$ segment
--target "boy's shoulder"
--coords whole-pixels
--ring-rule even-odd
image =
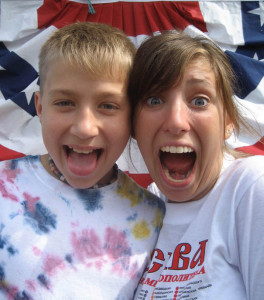
[[[4,181],[5,177],[8,181],[11,181],[7,179],[13,178],[11,179],[13,180],[18,177],[22,177],[27,174],[31,174],[32,173],[34,169],[36,169],[40,166],[41,162],[40,161],[39,156],[25,156],[25,157],[8,160],[2,161],[0,161],[0,176]]]
[[[40,162],[39,156],[32,156],[28,155],[30,156],[19,157],[21,158],[15,158],[13,159],[0,161],[0,169],[7,168],[15,169],[18,165],[28,164],[30,162]]]
[[[119,169],[119,172],[117,186],[117,193],[121,195],[130,199],[134,205],[145,205],[155,207],[157,207],[164,212],[165,212],[165,205],[164,201],[157,196],[147,190],[134,181],[134,180],[125,173]]]

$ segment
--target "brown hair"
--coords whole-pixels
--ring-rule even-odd
[[[49,66],[58,59],[62,60],[77,66],[88,72],[97,79],[101,77],[114,79],[118,81],[121,80],[126,80],[129,71],[136,51],[134,44],[129,39],[122,31],[105,24],[84,22],[78,22],[64,27],[56,31],[44,44],[41,49],[39,57],[40,91],[42,93],[43,86]]]
[[[139,48],[135,57],[134,62],[128,83],[128,95],[132,111],[131,113],[132,125],[135,120],[135,115],[144,100],[151,96],[160,94],[180,82],[183,77],[184,72],[189,63],[195,59],[200,58],[206,59],[210,64],[215,75],[217,92],[219,93],[224,109],[224,119],[226,122],[226,113],[233,124],[237,134],[239,133],[241,124],[250,131],[250,127],[242,118],[234,101],[234,89],[237,88],[235,77],[228,59],[225,54],[214,42],[203,36],[192,37],[182,33],[169,33],[167,32],[150,38],[143,42]],[[224,145],[227,151],[226,145]]]

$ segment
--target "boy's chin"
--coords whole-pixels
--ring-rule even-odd
[[[64,164],[64,172],[61,174],[69,185],[76,189],[85,189],[90,188],[96,185],[103,186],[109,184],[112,178],[113,174],[113,165],[108,172],[108,170],[100,170],[100,166],[97,161],[93,164],[92,169],[89,165],[86,169],[83,164],[83,168],[80,168],[80,164],[76,164],[69,162],[68,158],[65,166]],[[40,156],[41,163],[49,174],[58,180],[60,180],[51,169],[49,161],[49,154],[44,155]],[[102,174],[106,174],[103,176],[102,178]]]
[[[112,178],[113,174],[113,166],[110,171],[109,171],[102,177],[97,178],[96,174],[90,174],[91,179],[84,176],[79,176],[76,178],[72,178],[75,176],[70,176],[67,178],[65,178],[70,186],[77,189],[87,189],[96,186],[104,186],[109,184]],[[102,173],[103,172],[100,172],[100,176]]]
[[[76,189],[87,189],[95,185],[96,185],[97,182],[96,182],[89,180],[82,178],[84,179],[72,179],[72,178],[67,180],[67,177],[66,179],[68,184],[72,187]]]

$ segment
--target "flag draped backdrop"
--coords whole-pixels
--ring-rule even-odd
[[[40,124],[34,108],[34,91],[39,89],[38,74],[38,55],[42,44],[56,28],[60,28],[72,22],[81,21],[99,22],[108,24],[123,30],[137,46],[147,37],[165,30],[182,30],[191,35],[204,35],[213,40],[226,52],[231,62],[240,84],[240,89],[236,93],[237,104],[243,108],[243,114],[249,123],[255,127],[260,133],[261,137],[249,138],[242,134],[237,137],[232,136],[228,141],[232,147],[256,154],[264,154],[264,145],[260,142],[264,134],[264,2],[257,1],[143,1],[63,0],[0,0],[1,7],[0,32],[0,160],[10,159],[26,155],[45,154],[46,150],[42,142]],[[127,148],[118,162],[121,169],[127,172],[145,187],[150,181],[149,175],[134,141],[131,148],[132,165]]]

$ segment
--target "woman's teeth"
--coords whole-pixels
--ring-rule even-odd
[[[161,149],[161,157],[160,157],[163,170],[166,176],[170,181],[175,182],[182,182],[191,175],[194,163],[194,159],[193,155],[194,151],[191,147],[185,146],[163,146]],[[180,157],[178,154],[184,155]]]
[[[161,148],[162,153],[163,152],[176,153],[189,153],[195,151],[191,148],[186,146],[179,146],[177,147],[173,146],[165,146]]]
[[[167,178],[174,182],[181,182],[185,180],[187,178],[188,178],[191,173],[192,170],[189,170],[187,174],[183,174],[175,172],[174,172],[171,174],[168,169],[164,166],[163,165],[163,170]]]

